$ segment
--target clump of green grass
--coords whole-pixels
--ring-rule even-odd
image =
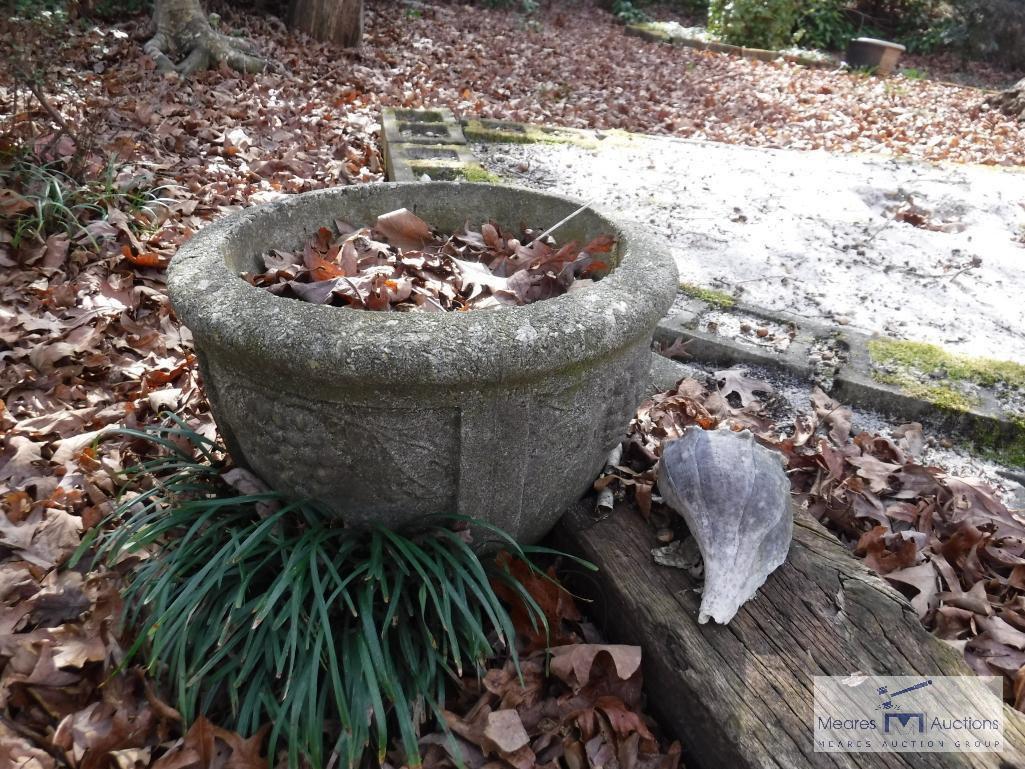
[[[507,584],[523,601],[536,627],[547,631],[545,615],[526,589],[492,556],[495,541],[530,565],[529,555],[553,551],[519,546],[503,531],[480,521],[457,516],[427,519],[417,528],[400,532],[381,527],[345,528],[311,504],[288,500],[273,492],[239,495],[223,481],[223,450],[173,417],[160,428],[147,431],[119,430],[120,434],[152,442],[162,449],[161,456],[129,470],[130,481],[151,480],[148,489],[123,498],[104,528],[84,541],[74,559],[92,550],[109,565],[131,563],[125,589],[127,627],[138,631],[125,662],[142,654],[149,670],[168,683],[186,722],[202,714],[247,735],[270,723],[269,756],[285,742],[290,766],[360,765],[368,751],[383,762],[390,738],[397,734],[409,766],[420,765],[417,742],[420,725],[444,706],[447,685],[468,673],[483,674],[485,660],[506,654],[517,664],[514,625],[491,585]],[[493,541],[471,545],[469,531]]]
[[[903,76],[904,78],[912,80],[923,80],[927,78],[928,74],[926,70],[913,67],[910,67],[901,69],[899,74]]]
[[[107,217],[109,208],[128,213],[140,230],[158,219],[161,210],[174,201],[163,194],[171,188],[166,185],[150,187],[140,179],[124,183],[118,180],[118,167],[110,162],[99,177],[81,182],[61,170],[58,163],[42,163],[29,155],[14,159],[0,169],[0,186],[16,191],[21,200],[14,208],[12,242],[16,250],[23,242],[44,241],[51,234],[64,232],[71,238],[88,236],[87,223]]]

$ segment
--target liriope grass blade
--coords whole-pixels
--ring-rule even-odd
[[[159,429],[117,431],[124,438],[150,441],[156,453],[125,473],[127,495],[75,555],[127,569],[124,622],[137,632],[124,663],[142,656],[149,670],[164,680],[187,721],[201,714],[248,735],[271,723],[266,750],[271,757],[283,747],[290,767],[321,767],[333,759],[344,769],[362,766],[370,755],[380,762],[389,748],[401,749],[406,765],[419,766],[418,737],[423,718],[440,716],[450,685],[457,684],[466,667],[481,676],[487,658],[512,659],[519,673],[515,629],[507,608],[494,592],[493,581],[507,584],[523,602],[535,627],[544,626],[545,616],[528,591],[504,568],[449,527],[452,522],[485,532],[540,575],[529,555],[555,553],[520,546],[498,528],[465,516],[437,516],[407,533],[380,527],[344,528],[314,504],[287,500],[274,493],[239,495],[222,481],[224,449],[190,429],[182,419],[170,415]]]

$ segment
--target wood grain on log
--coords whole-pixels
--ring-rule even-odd
[[[884,769],[978,767],[1025,769],[1025,717],[1004,706],[1005,750],[1001,753],[815,753],[813,742],[813,676],[860,673],[883,675],[973,675],[956,650],[927,633],[907,600],[866,567],[814,519],[797,517],[794,540],[787,560],[727,626],[697,623],[701,586],[684,571],[655,564],[649,550],[658,544],[646,523],[631,509],[623,508],[597,523],[582,505],[565,514],[554,535],[558,546],[592,561],[601,569],[596,579],[572,585],[577,593],[597,601],[591,613],[613,641],[637,644],[643,647],[645,684],[650,706],[669,730],[682,740],[689,769]]]

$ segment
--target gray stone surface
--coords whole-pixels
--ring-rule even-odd
[[[648,395],[671,390],[682,378],[693,375],[698,375],[700,372],[656,353],[651,353],[650,382],[648,389]]]
[[[1025,310],[1021,236],[1025,223],[1025,175],[1012,170],[956,164],[939,165],[863,155],[757,148],[638,134],[580,131],[578,141],[471,145],[485,168],[524,186],[584,198],[623,212],[669,242],[683,281],[774,313],[871,334],[938,344],[955,353],[1025,362]],[[897,210],[912,203],[929,218],[925,228],[897,219]]]
[[[382,112],[382,147],[388,180],[393,182],[438,181],[494,181],[497,177],[485,171],[475,159],[468,149],[461,124],[448,109],[421,110],[386,108]]]
[[[180,249],[168,271],[169,293],[179,317],[192,330],[214,416],[234,456],[282,492],[319,501],[349,523],[375,521],[395,526],[432,513],[458,513],[490,520],[523,541],[537,540],[554,524],[563,509],[589,487],[612,447],[620,440],[649,380],[651,331],[673,301],[678,275],[668,252],[639,228],[587,210],[558,231],[560,243],[612,231],[619,239],[615,268],[607,277],[583,290],[526,306],[457,313],[419,314],[366,311],[320,306],[274,296],[239,279],[238,273],[256,268],[258,255],[269,248],[290,249],[336,218],[355,223],[371,222],[381,213],[405,206],[442,230],[492,218],[506,225],[548,226],[578,208],[576,201],[507,187],[450,183],[364,185],[313,192],[242,211],[205,228]]]

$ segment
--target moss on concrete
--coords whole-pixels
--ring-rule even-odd
[[[511,124],[523,129],[522,131],[497,125],[485,125],[482,121],[474,119],[463,122],[463,132],[466,139],[471,142],[494,143],[508,143],[531,144],[535,143],[552,144],[567,144],[590,148],[597,146],[597,140],[583,131],[576,131],[569,129],[558,129],[558,131],[548,132],[530,124]]]
[[[463,177],[470,182],[499,184],[503,183],[503,179],[496,174],[492,173],[478,165],[466,165],[462,171]]]
[[[470,141],[489,143],[512,143],[525,144],[538,143],[540,140],[530,133],[523,133],[479,126],[467,127],[463,129],[465,137]]]
[[[706,288],[682,281],[679,285],[680,290],[687,295],[720,308],[731,308],[736,304],[736,300],[730,295],[724,292]]]
[[[898,387],[907,395],[927,402],[945,411],[958,412],[964,412],[979,404],[979,400],[947,384],[922,382],[913,375],[905,372],[895,374],[879,372],[873,372],[873,377],[876,381]]]
[[[1025,467],[1025,417],[1019,416],[1010,417],[1011,427],[1003,430],[995,429],[989,433],[976,436],[971,443],[971,447],[974,452],[989,460],[1005,466],[1016,466]]]
[[[973,358],[948,352],[937,346],[925,343],[887,339],[875,339],[868,343],[869,352],[874,363],[903,366],[925,374],[938,371],[951,380],[965,381],[987,386],[1003,383],[1012,388],[1025,389],[1025,366],[1014,362],[983,358]]]
[[[877,381],[897,386],[908,395],[926,401],[947,412],[962,413],[980,404],[979,398],[962,389],[967,385],[995,386],[1000,385],[1021,391],[1025,389],[1025,366],[1014,362],[957,355],[932,344],[890,339],[875,339],[867,344],[874,366],[886,366],[888,370],[874,369],[872,375]],[[1010,423],[986,428],[976,420],[971,422],[967,447],[975,453],[987,459],[1006,466],[1025,466],[1025,416],[1016,415],[1008,418]],[[934,379],[938,374],[942,379]]]
[[[465,181],[479,183],[501,184],[505,181],[499,176],[490,172],[478,164],[460,163],[454,163],[447,161],[433,162],[429,160],[409,161],[409,168],[417,178],[424,174],[428,175],[433,181]]]

